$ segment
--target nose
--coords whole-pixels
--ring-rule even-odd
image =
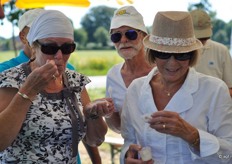
[[[121,42],[128,42],[128,40],[126,36],[124,35],[126,34],[122,34]]]
[[[57,59],[59,59],[63,58],[63,54],[61,50],[59,49],[55,55],[53,56]]]

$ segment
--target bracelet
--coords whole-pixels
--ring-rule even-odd
[[[33,103],[31,99],[25,94],[22,93],[18,91],[17,94],[21,96],[23,98],[28,100],[32,103]]]
[[[199,143],[200,139],[198,136],[194,141],[194,142],[191,143],[192,148],[193,147],[196,147]]]
[[[89,115],[85,118],[88,120],[90,119],[91,120],[95,120],[99,118],[100,117],[96,114],[87,114]]]

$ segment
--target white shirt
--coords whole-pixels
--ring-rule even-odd
[[[201,74],[191,68],[183,85],[173,97],[167,105],[164,110],[177,112],[186,121],[198,129],[200,137],[200,154],[194,153],[186,142],[181,138],[157,132],[157,131],[149,127],[149,124],[145,122],[144,117],[158,111],[154,102],[151,89],[149,83],[154,75],[157,74],[157,68],[154,68],[147,76],[134,80],[128,88],[124,104],[121,115],[121,133],[124,140],[124,144],[121,153],[121,164],[123,164],[125,154],[130,144],[136,143],[142,146],[142,147],[147,146],[151,147],[155,164],[202,164],[207,163],[214,164],[218,164],[223,162],[232,163],[232,101],[229,94],[228,88],[224,82],[217,78]]]
[[[121,111],[125,96],[127,88],[125,85],[125,84],[121,75],[121,69],[123,65],[123,63],[120,63],[114,66],[108,71],[106,81],[106,97],[111,97],[113,99],[116,110],[116,112],[117,112]]]

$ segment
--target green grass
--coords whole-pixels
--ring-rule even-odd
[[[14,57],[15,57],[15,55],[14,51],[3,51],[1,52],[0,53],[0,62],[3,62],[8,60]]]
[[[70,63],[74,65],[77,70],[82,73],[89,76],[106,75],[107,71],[114,65],[123,61],[123,59],[119,56],[115,50],[90,50],[88,51],[77,51],[71,55],[70,60],[69,58]]]
[[[86,51],[82,50],[84,51],[76,51],[70,56],[69,61],[76,69],[79,72],[88,76],[95,76],[102,75],[106,75],[107,71],[114,65],[123,61],[123,59],[119,56],[115,50],[90,50]],[[0,62],[2,62],[10,59],[14,57],[15,57],[15,55],[13,51],[6,51],[0,53]]]

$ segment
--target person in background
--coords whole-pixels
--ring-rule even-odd
[[[195,67],[196,71],[203,73],[207,75],[213,76],[223,80],[227,85],[230,91],[230,95],[232,96],[232,61],[230,53],[228,48],[222,44],[212,40],[210,38],[212,35],[212,26],[210,17],[205,11],[200,9],[197,9],[190,12],[193,22],[195,34],[196,38],[197,38],[201,41],[204,46],[200,51],[199,61],[197,63],[194,67]]]
[[[232,164],[232,103],[228,88],[224,82],[220,79],[197,72],[192,66],[196,65],[198,54],[198,50],[202,48],[202,44],[199,40],[195,38],[192,19],[189,12],[181,11],[163,11],[156,14],[153,24],[151,34],[144,38],[143,42],[147,50],[147,58],[151,64],[156,63],[156,67],[146,76],[141,78],[135,79],[128,88],[121,115],[121,133],[124,140],[124,144],[120,156],[121,164],[142,163],[143,155],[140,151],[145,147],[150,147],[152,156],[149,163],[170,164],[174,163],[183,164],[206,164],[204,163],[216,164],[223,163]]]
[[[4,71],[5,70],[16,66],[25,62],[28,62],[32,56],[30,55],[32,54],[30,46],[28,44],[27,38],[26,38],[32,23],[33,23],[34,19],[42,12],[46,10],[42,9],[37,8],[39,9],[34,9],[26,11],[19,19],[18,25],[19,29],[19,37],[24,46],[22,50],[20,52],[18,56],[7,61],[0,63],[0,72]],[[92,163],[99,164],[101,163],[101,159],[100,154],[97,147],[94,147],[90,146],[84,142],[83,143],[91,159]],[[67,68],[72,69],[70,70],[75,70],[75,68],[69,63],[67,63]],[[81,162],[81,160],[79,154],[78,154],[77,158],[78,164],[82,163]]]
[[[0,1],[0,19],[3,19],[5,17],[3,8],[1,2],[1,0]]]
[[[102,117],[110,113],[114,110],[114,105],[112,99],[108,98],[99,99],[91,102],[85,87],[90,81],[88,77],[66,68],[66,65],[71,53],[75,51],[76,46],[74,42],[74,30],[71,21],[62,12],[54,10],[47,10],[38,15],[33,22],[28,33],[27,38],[28,42],[31,47],[31,59],[28,63],[24,63],[0,73],[0,96],[1,100],[0,113],[0,163],[76,163],[77,150],[79,141],[83,140],[88,144],[92,146],[99,146],[104,140],[105,135],[107,131],[107,126]]]
[[[106,97],[111,97],[114,101],[115,107],[117,112],[115,112],[110,116],[106,117],[105,119],[109,127],[115,132],[120,133],[120,113],[123,104],[126,91],[128,87],[134,79],[139,77],[146,76],[153,66],[149,65],[145,58],[145,50],[144,46],[142,42],[144,38],[147,34],[147,30],[144,24],[142,15],[132,6],[125,6],[116,10],[113,17],[111,21],[110,30],[111,39],[118,53],[125,61],[114,66],[108,71],[106,79]]]

